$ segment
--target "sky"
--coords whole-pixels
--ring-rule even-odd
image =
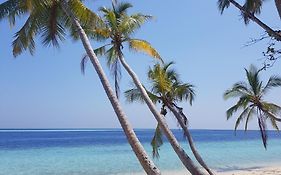
[[[249,47],[242,47],[252,38],[258,38],[264,31],[253,23],[245,26],[238,10],[232,6],[221,15],[217,7],[217,1],[193,0],[164,1],[158,0],[144,0],[142,1],[127,1],[135,5],[128,13],[140,12],[155,16],[153,20],[147,23],[136,33],[134,37],[147,40],[158,50],[165,62],[173,61],[177,64],[173,66],[178,72],[182,80],[194,84],[196,88],[196,98],[192,107],[185,103],[181,104],[189,118],[191,129],[234,129],[235,116],[227,122],[225,112],[236,100],[225,101],[222,96],[223,92],[236,82],[246,79],[244,69],[251,64],[262,66],[262,52],[266,47],[266,42],[261,42]],[[14,33],[18,30],[25,18],[20,18],[17,25],[12,28],[6,20],[0,20],[0,128],[120,128],[120,125],[107,98],[99,80],[92,66],[88,64],[86,68],[86,74],[82,75],[80,69],[81,57],[85,52],[80,41],[74,41],[68,37],[62,42],[59,49],[42,45],[39,37],[36,41],[36,53],[32,56],[27,52],[22,54],[15,59],[12,54],[12,49],[11,45]],[[152,128],[156,127],[156,121],[149,111],[146,105],[138,103],[130,104],[124,100],[123,92],[132,87],[132,82],[124,70],[122,70],[121,93],[120,102],[131,123],[134,128]],[[146,76],[147,69],[155,63],[153,59],[140,53],[131,53],[125,51],[126,59],[144,84],[149,88],[149,82]],[[281,22],[274,7],[274,1],[265,1],[260,18],[272,27],[277,27]],[[110,1],[97,0],[93,1],[87,0],[86,5],[95,11],[101,6],[110,6]],[[280,70],[280,61],[263,73],[262,77],[265,81],[271,75],[279,74]],[[280,90],[273,90],[266,99],[281,105]],[[171,128],[177,128],[177,124],[172,115],[168,113],[167,118],[168,123]],[[104,58],[99,59],[112,84],[112,79]],[[256,129],[257,121],[252,119],[250,129]],[[92,46],[95,48],[102,44],[92,41]]]

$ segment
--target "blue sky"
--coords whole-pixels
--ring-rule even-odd
[[[255,23],[245,26],[238,10],[231,6],[221,16],[216,5],[216,1],[180,0],[176,2],[156,0],[152,1],[144,0],[142,1],[130,1],[135,7],[129,12],[140,12],[153,15],[155,19],[145,25],[134,37],[148,40],[160,53],[165,61],[176,61],[175,67],[179,73],[183,81],[189,82],[195,85],[197,96],[192,107],[187,104],[182,104],[190,119],[190,128],[219,129],[233,129],[235,120],[226,121],[225,111],[235,100],[223,101],[222,93],[234,83],[246,79],[243,69],[251,64],[261,66],[262,51],[266,48],[264,41],[249,47],[242,47],[252,37],[258,37],[263,31]],[[0,24],[0,95],[0,128],[115,128],[120,126],[97,77],[91,65],[87,65],[86,76],[81,75],[79,64],[84,51],[80,42],[75,42],[67,37],[58,50],[52,47],[43,47],[38,38],[35,56],[25,53],[14,59],[12,55],[11,43],[18,26],[11,28],[5,19]],[[134,128],[153,128],[157,123],[144,104],[128,104],[122,96],[120,101]],[[142,54],[125,52],[127,61],[139,76],[143,83],[149,85],[146,76],[146,72],[149,66],[153,66],[154,60]],[[273,1],[266,1],[260,18],[273,27],[277,27],[280,23]],[[121,83],[121,93],[131,87],[131,82],[125,71],[122,69],[123,77]],[[110,1],[87,1],[88,6],[95,10],[102,5],[110,6]],[[271,74],[279,74],[280,60],[274,67],[264,72],[262,78],[268,78]],[[275,90],[266,98],[281,105],[280,94],[281,90]],[[169,114],[167,118],[170,127],[177,128],[176,121]],[[109,72],[106,66],[104,58],[99,58],[108,76]],[[255,129],[256,121],[252,120],[251,129]],[[92,47],[98,47],[100,43],[92,42]],[[22,24],[24,18],[18,20],[18,25]]]

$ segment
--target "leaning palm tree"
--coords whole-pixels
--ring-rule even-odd
[[[247,9],[246,10],[254,15],[257,14],[258,16],[261,12],[262,7],[263,3],[266,0],[245,0],[244,5],[243,3],[243,8]],[[279,0],[273,0],[275,1],[275,5],[278,12],[279,17],[281,20],[281,1]],[[219,4],[224,4],[228,7],[227,3],[231,1],[229,0],[218,0]],[[246,17],[244,13],[243,16],[243,17],[246,23],[250,22],[249,21],[249,19],[247,15]]]
[[[134,152],[146,173],[152,175],[159,175],[160,171],[149,158],[133,130],[125,114],[122,109],[120,104],[112,89],[108,80],[92,48],[84,30],[81,25],[94,27],[92,26],[100,27],[100,18],[83,5],[80,0],[40,0],[42,1],[34,0],[8,0],[1,4],[0,5],[0,20],[4,18],[8,18],[11,24],[14,24],[16,17],[28,15],[27,19],[21,29],[16,34],[13,43],[13,52],[14,56],[18,56],[23,51],[28,49],[32,53],[34,52],[35,46],[34,38],[40,34],[43,39],[43,44],[46,45],[52,44],[58,46],[58,41],[63,39],[67,28],[78,34],[89,57],[99,77],[105,91],[109,99],[121,125]]]
[[[256,66],[251,65],[249,69],[245,69],[247,78],[247,82],[243,82],[245,81],[235,83],[231,88],[224,93],[224,98],[226,99],[234,97],[239,98],[238,102],[230,108],[226,112],[227,119],[231,118],[234,114],[236,112],[240,110],[242,111],[240,115],[237,118],[235,126],[235,132],[241,121],[245,120],[245,132],[247,129],[249,120],[255,116],[257,118],[258,124],[262,139],[264,147],[265,149],[267,146],[267,141],[266,122],[268,119],[275,130],[279,130],[277,122],[281,122],[281,118],[276,117],[281,111],[281,107],[276,104],[264,101],[264,96],[268,93],[270,89],[281,86],[281,77],[275,76],[271,76],[265,85],[263,83],[260,79],[260,71],[262,70],[257,70]]]
[[[195,96],[194,86],[188,83],[182,83],[180,80],[178,75],[175,70],[169,67],[174,64],[171,62],[163,65],[157,64],[151,69],[151,67],[148,72],[148,78],[151,82],[152,86],[147,92],[150,98],[155,104],[159,104],[162,106],[160,112],[164,118],[167,113],[167,108],[173,113],[182,129],[187,139],[191,149],[196,159],[209,174],[212,175],[214,174],[204,161],[197,150],[187,126],[188,122],[187,118],[183,112],[183,108],[179,107],[177,103],[184,101],[189,101],[191,106]],[[155,130],[154,136],[151,142],[154,157],[159,157],[159,147],[163,144],[161,127],[160,129],[159,123]],[[139,101],[144,102],[140,92],[136,87],[125,92],[125,96],[127,101],[132,102]]]
[[[128,8],[132,7],[132,5],[128,3],[117,3],[117,5],[113,5],[113,9],[103,7],[99,9],[103,14],[103,19],[105,26],[104,28],[93,29],[91,36],[95,39],[106,39],[110,41],[105,45],[98,48],[93,51],[98,55],[105,55],[113,73],[115,80],[116,93],[118,94],[118,84],[120,77],[119,63],[121,64],[132,78],[136,86],[140,91],[144,99],[150,110],[153,114],[155,118],[158,122],[161,129],[168,139],[176,153],[186,168],[193,174],[202,174],[190,158],[181,147],[179,143],[168,126],[165,120],[158,111],[146,92],[134,71],[130,67],[125,60],[123,52],[124,45],[127,44],[130,49],[137,51],[141,51],[161,61],[161,58],[157,51],[150,45],[147,41],[139,39],[135,39],[131,37],[141,26],[141,25],[152,17],[148,15],[144,15],[140,13],[129,15],[127,13]],[[83,71],[87,57],[84,57],[81,62],[81,66]]]
[[[244,5],[240,5],[239,3],[234,0],[218,0],[218,7],[221,13],[222,14],[226,8],[228,8],[230,5],[231,4],[233,5],[240,10],[244,19],[245,24],[249,24],[249,20],[251,20],[254,22],[267,32],[269,36],[273,37],[274,38],[278,41],[281,41],[281,35],[279,31],[276,31],[274,30],[259,19],[255,16],[255,14],[259,14],[261,9],[262,1],[260,0],[247,0]],[[281,11],[280,5],[281,7],[280,0],[277,0],[278,2],[278,13],[280,9],[280,13]]]
[[[93,51],[99,56],[105,56],[107,60],[107,64],[109,67],[114,78],[115,92],[118,98],[119,94],[119,86],[121,77],[120,64],[124,58],[123,50],[124,46],[128,46],[131,51],[135,51],[142,52],[149,55],[157,60],[162,61],[162,60],[158,52],[153,48],[149,42],[141,39],[137,39],[131,37],[141,25],[152,18],[152,16],[139,13],[131,15],[127,15],[127,9],[133,6],[129,3],[122,3],[112,2],[113,9],[103,7],[99,9],[103,15],[103,19],[104,27],[100,28],[94,29],[87,34],[95,40],[109,42]],[[81,69],[84,74],[85,64],[88,59],[88,55],[84,55],[82,59],[81,64]]]

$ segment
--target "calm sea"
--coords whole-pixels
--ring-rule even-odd
[[[114,129],[91,129],[87,130],[0,130],[0,175],[104,175],[142,172],[141,168],[136,158],[127,142],[122,130]],[[195,141],[199,151],[210,167],[218,171],[224,171],[247,168],[264,166],[281,163],[281,134],[272,131],[268,132],[269,136],[268,149],[263,148],[258,131],[248,131],[245,135],[244,131],[238,131],[235,137],[233,130],[192,130],[191,132]],[[169,144],[165,142],[160,151],[160,158],[154,160],[162,171],[169,170],[181,170],[183,167]],[[147,129],[140,129],[135,131],[148,153],[151,155],[150,141],[153,135],[153,130]],[[193,158],[191,153],[181,131],[179,130],[172,130],[175,134],[188,154]]]

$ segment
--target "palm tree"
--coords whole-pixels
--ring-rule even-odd
[[[202,158],[197,150],[187,126],[187,117],[183,114],[183,109],[177,105],[178,102],[189,101],[191,106],[195,96],[194,87],[193,85],[186,83],[182,83],[179,79],[179,77],[175,70],[169,68],[174,64],[172,62],[163,65],[157,64],[152,69],[150,68],[148,72],[148,77],[152,84],[150,91],[146,90],[152,100],[155,104],[159,103],[162,107],[160,112],[164,117],[167,113],[166,107],[173,113],[182,129],[183,129],[184,135],[186,136],[191,149],[196,159],[209,174],[212,175],[214,174],[206,164]],[[156,128],[154,136],[151,142],[154,157],[159,157],[158,148],[163,144],[162,137],[162,133],[158,123]],[[140,91],[136,87],[125,92],[126,99],[130,102],[139,101],[143,102],[144,100],[141,95]]]
[[[257,24],[268,33],[268,35],[274,38],[278,41],[281,41],[281,35],[279,31],[276,31],[264,23],[259,19],[255,16],[255,14],[260,13],[261,5],[261,3],[263,1],[257,0],[259,1],[251,0],[247,0],[245,4],[243,6],[238,3],[234,0],[218,0],[218,7],[221,12],[221,15],[224,11],[226,7],[227,9],[230,5],[231,4],[233,5],[240,10],[244,19],[245,24],[248,24],[250,19]],[[281,0],[276,0],[279,1]],[[260,3],[256,3],[259,2],[260,2]],[[281,8],[277,8],[280,9],[281,9]]]
[[[259,129],[260,130],[263,144],[266,149],[267,143],[266,120],[270,121],[272,126],[277,130],[279,130],[277,123],[277,121],[281,123],[281,119],[276,116],[281,112],[281,107],[273,103],[268,102],[264,101],[264,96],[268,93],[270,89],[281,86],[281,77],[275,76],[271,76],[265,85],[263,83],[260,79],[259,75],[261,70],[257,70],[255,66],[251,65],[249,69],[245,69],[247,78],[247,82],[243,82],[245,81],[235,83],[232,87],[224,93],[224,98],[227,99],[233,97],[238,97],[239,99],[237,103],[227,110],[226,115],[228,119],[232,117],[234,113],[240,110],[242,111],[238,117],[236,121],[235,128],[235,132],[241,121],[245,120],[245,131],[247,131],[248,121],[253,118],[253,116],[257,117]]]
[[[259,15],[261,12],[262,7],[263,3],[266,0],[245,0],[245,2],[243,6],[247,11],[255,15],[255,14]],[[279,17],[281,20],[281,1],[279,0],[273,0],[275,1],[275,5],[278,12]],[[245,22],[248,23],[249,19],[247,16],[243,15]],[[227,3],[225,2],[230,0],[219,0],[219,3]]]
[[[165,120],[158,111],[146,92],[134,71],[130,67],[125,60],[123,52],[124,45],[128,43],[129,48],[137,51],[141,51],[161,61],[161,58],[157,51],[145,40],[131,38],[132,34],[136,33],[136,30],[140,28],[142,24],[152,17],[148,15],[144,15],[140,13],[129,15],[127,13],[128,8],[132,7],[132,5],[128,3],[117,3],[117,5],[113,4],[113,8],[111,9],[103,7],[99,9],[103,14],[103,20],[105,25],[104,29],[100,28],[97,30],[92,30],[92,37],[99,40],[102,39],[108,39],[109,43],[94,50],[97,55],[105,55],[113,73],[115,80],[116,93],[118,94],[118,88],[119,90],[118,82],[120,78],[120,73],[119,66],[120,62],[125,69],[131,77],[136,86],[140,91],[147,105],[154,116],[158,122],[161,129],[166,136],[180,159],[186,168],[193,174],[202,174],[198,168],[194,164],[190,158],[181,147],[179,143],[169,128]],[[82,70],[85,66],[84,65],[87,59],[85,56],[82,60],[81,64]]]
[[[35,0],[8,0],[1,4],[0,5],[0,20],[7,17],[13,25],[17,16],[29,15],[23,26],[16,34],[16,38],[13,44],[13,50],[14,56],[19,55],[24,50],[28,49],[33,54],[35,47],[34,37],[40,34],[43,39],[43,44],[47,45],[52,44],[58,47],[58,40],[62,40],[65,33],[65,28],[70,29],[74,32],[77,32],[90,59],[99,77],[105,91],[109,99],[128,140],[128,141],[142,166],[147,174],[153,175],[157,175],[161,174],[159,170],[150,159],[142,146],[122,109],[120,104],[112,89],[108,80],[99,62],[81,25],[86,25],[90,24],[94,26],[100,22],[100,20],[97,15],[93,13],[82,4],[80,0],[43,0],[39,1]]]
[[[144,23],[153,17],[149,15],[144,15],[140,13],[134,14],[129,16],[127,13],[128,8],[133,6],[129,3],[122,3],[112,2],[113,9],[109,9],[105,7],[99,9],[103,14],[103,19],[104,27],[102,28],[95,29],[89,32],[89,36],[96,40],[101,41],[105,41],[109,40],[109,42],[93,51],[99,56],[105,56],[107,59],[107,64],[110,68],[112,74],[114,78],[115,86],[115,91],[118,98],[119,94],[119,86],[121,77],[120,64],[121,60],[123,57],[123,51],[124,45],[128,45],[130,51],[134,51],[143,52],[156,59],[162,61],[162,60],[158,52],[152,47],[150,43],[146,41],[141,39],[131,38],[131,35]],[[81,65],[81,69],[84,74],[85,64],[88,59],[87,54],[82,58]]]

